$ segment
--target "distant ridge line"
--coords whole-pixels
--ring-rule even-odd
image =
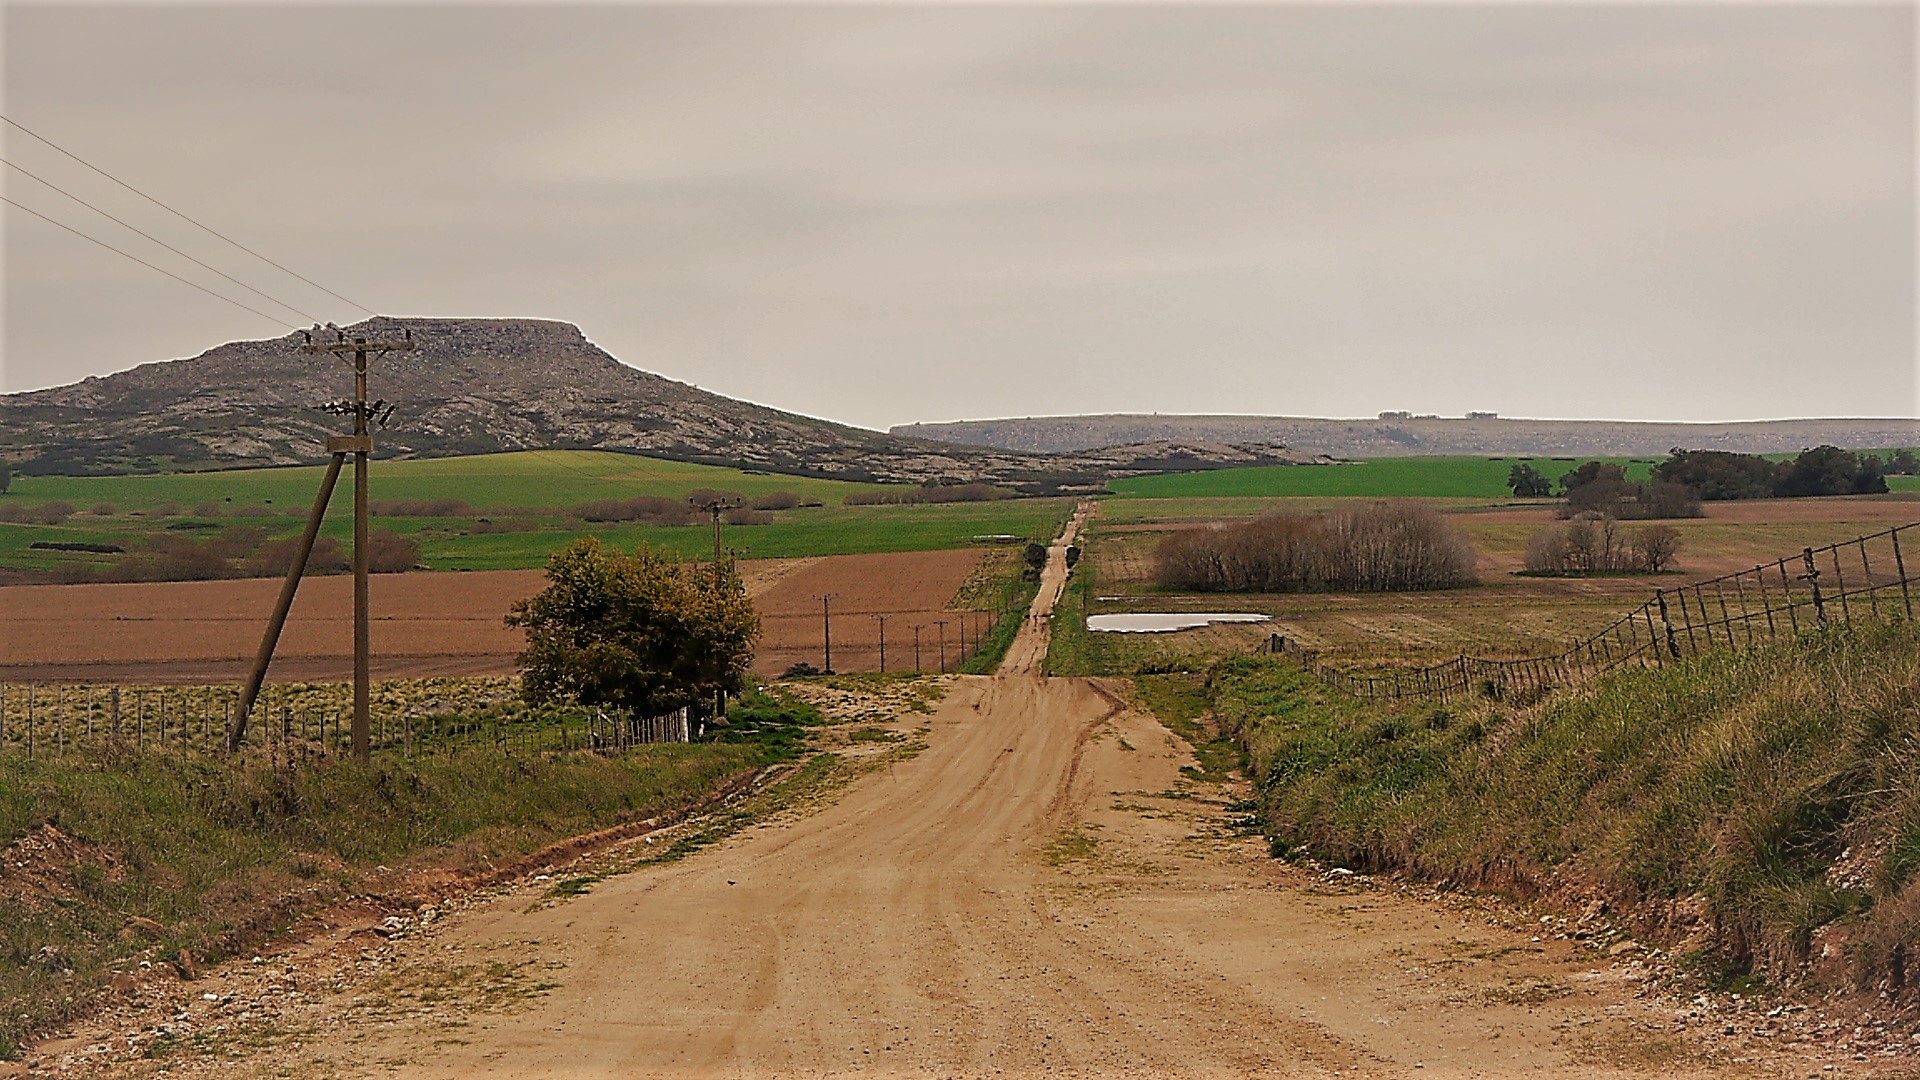
[[[955,444],[1029,453],[1076,453],[1148,441],[1218,442],[1245,445],[1284,445],[1302,454],[1356,457],[1431,455],[1532,455],[1663,456],[1674,447],[1782,454],[1825,443],[1853,449],[1920,445],[1920,418],[1810,418],[1722,422],[1570,420],[1429,417],[1352,419],[1222,414],[1099,414],[909,424],[892,427],[892,434]]]

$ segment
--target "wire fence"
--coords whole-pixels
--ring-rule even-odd
[[[1271,635],[1260,651],[1294,655],[1309,672],[1340,691],[1365,700],[1443,699],[1476,693],[1498,698],[1538,696],[1621,667],[1656,667],[1694,657],[1709,650],[1748,648],[1817,628],[1892,617],[1913,619],[1920,564],[1909,566],[1908,556],[1920,556],[1920,522],[1804,551],[1736,573],[1656,592],[1651,598],[1604,629],[1557,654],[1528,659],[1489,659],[1463,655],[1429,667],[1374,674],[1357,673],[1337,668],[1283,635]]]
[[[0,754],[22,755],[29,759],[80,756],[95,760],[140,753],[224,754],[225,732],[238,700],[240,685],[146,686],[28,682],[0,685]],[[691,741],[696,723],[687,708],[656,717],[531,708],[491,709],[477,715],[415,707],[375,711],[371,718],[370,741],[372,753],[414,757],[487,750],[508,755],[624,750],[637,745]],[[251,712],[247,743],[289,761],[351,755],[351,711],[304,693],[267,691]]]

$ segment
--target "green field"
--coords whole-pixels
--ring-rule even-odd
[[[374,525],[418,540],[421,566],[431,569],[518,569],[543,567],[549,554],[577,536],[591,535],[626,551],[643,542],[689,558],[711,550],[712,533],[706,525],[584,523],[568,511],[584,502],[651,496],[681,499],[700,487],[757,497],[781,490],[818,505],[777,511],[771,524],[725,526],[724,544],[740,557],[763,558],[942,549],[965,546],[980,534],[1051,535],[1072,509],[1069,499],[1013,499],[981,503],[847,506],[843,501],[853,491],[888,490],[887,486],[758,473],[620,454],[585,451],[542,451],[414,461],[377,462],[373,471]],[[26,508],[62,501],[78,510],[59,525],[0,523],[0,568],[46,571],[82,565],[106,569],[126,557],[33,550],[36,541],[117,545],[132,553],[161,538],[204,541],[236,527],[264,529],[271,539],[298,534],[323,472],[317,466],[123,477],[17,477],[3,505]],[[392,517],[377,513],[386,500],[460,499],[472,509],[451,517]],[[351,494],[345,476],[330,505],[321,535],[345,543],[351,539]]]
[[[461,457],[374,462],[371,472],[374,499],[458,499],[481,511],[521,508],[559,509],[590,501],[650,496],[685,498],[693,489],[708,488],[740,493],[750,498],[778,491],[789,491],[804,500],[838,504],[853,491],[886,490],[886,486],[761,473],[603,451],[529,451]],[[267,506],[303,514],[312,502],[324,470],[322,465],[205,472],[102,477],[15,476],[6,500],[26,505],[62,500],[82,509],[108,503],[123,511],[147,511],[171,502],[185,509],[207,500],[234,507]],[[350,511],[350,474],[343,474],[334,509]]]
[[[1379,458],[1333,465],[1267,466],[1129,478],[1111,482],[1108,489],[1121,498],[1365,497],[1376,498],[1419,497],[1485,499],[1513,497],[1505,482],[1515,463],[1526,462],[1555,482],[1590,458],[1509,457],[1505,458],[1457,456]],[[1602,460],[1626,466],[1631,479],[1645,479],[1654,459],[1607,458]]]

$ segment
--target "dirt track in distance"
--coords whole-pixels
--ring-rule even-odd
[[[902,711],[883,726],[926,749],[867,773],[825,806],[784,813],[690,857],[590,882],[577,896],[553,895],[566,867],[384,946],[345,944],[368,972],[331,988],[290,955],[266,966],[305,981],[306,1000],[277,1015],[272,1049],[169,1060],[174,1075],[472,1077],[1424,1077],[1805,1076],[1821,1059],[1764,1050],[1724,1072],[1691,1035],[1676,1035],[1673,1011],[1638,997],[1640,965],[1487,918],[1472,906],[1396,893],[1351,876],[1309,874],[1268,859],[1260,840],[1229,828],[1227,803],[1240,789],[1183,776],[1190,748],[1126,703],[1123,684],[1036,675],[1046,623],[1034,618],[999,676],[952,678],[931,716]],[[1056,558],[1037,604],[1048,602],[1064,576]],[[468,973],[496,972],[492,1005]]]

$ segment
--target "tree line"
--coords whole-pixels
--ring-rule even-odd
[[[1430,508],[1413,502],[1395,502],[1340,509],[1313,515],[1277,513],[1236,525],[1187,529],[1163,540],[1156,552],[1156,579],[1161,585],[1206,592],[1415,591],[1462,587],[1476,583],[1475,552],[1466,537]]]
[[[1920,456],[1907,449],[1894,450],[1887,459],[1830,446],[1806,449],[1792,459],[1776,461],[1760,455],[1724,451],[1672,449],[1668,458],[1654,465],[1648,481],[1629,481],[1623,466],[1594,460],[1585,463],[1559,477],[1558,494],[1567,501],[1563,517],[1594,512],[1621,519],[1700,517],[1702,501],[1886,493],[1886,475],[1920,475]],[[1556,494],[1554,482],[1528,462],[1516,462],[1508,474],[1507,485],[1518,498],[1545,498]]]

